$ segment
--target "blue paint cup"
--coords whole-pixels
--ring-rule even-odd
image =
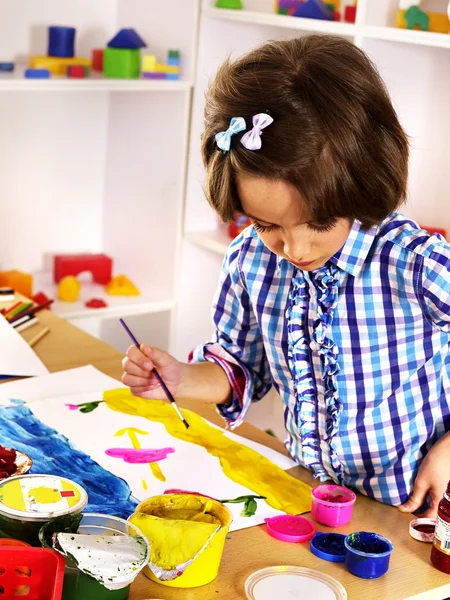
[[[386,538],[376,533],[370,532],[355,532],[346,536],[344,543],[346,550],[345,564],[349,572],[358,577],[369,579],[377,578],[386,573],[389,567],[390,556],[393,550],[393,544]]]

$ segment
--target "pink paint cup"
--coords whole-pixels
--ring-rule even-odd
[[[312,489],[312,515],[313,519],[322,524],[332,527],[337,527],[342,526],[351,521],[352,516],[353,506],[356,500],[356,496],[354,492],[342,486],[325,484],[316,487]]]

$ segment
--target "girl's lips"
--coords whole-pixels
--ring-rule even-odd
[[[314,261],[300,262],[292,261],[293,263],[294,264],[299,267],[306,267],[311,265],[316,261],[312,260]]]

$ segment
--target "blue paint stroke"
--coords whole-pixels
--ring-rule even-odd
[[[67,438],[40,421],[22,401],[19,405],[11,405],[4,407],[0,407],[0,444],[14,448],[27,454],[33,459],[33,465],[30,473],[39,474],[48,474],[66,477],[80,484],[88,494],[89,502],[85,511],[119,516],[126,519],[133,513],[139,501],[132,496],[130,488],[127,482],[106,470],[86,454],[75,448]]]

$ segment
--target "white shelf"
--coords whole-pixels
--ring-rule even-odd
[[[397,28],[396,27],[364,26],[361,31],[362,35],[367,38],[384,40],[435,47],[450,48],[450,35],[446,34]]]
[[[186,232],[184,235],[185,239],[199,247],[203,248],[224,256],[232,240],[231,239],[226,231],[221,229],[216,229],[218,230],[194,232]]]
[[[173,310],[175,303],[166,290],[159,289],[151,284],[147,287],[133,281],[141,292],[141,296],[115,296],[107,294],[103,285],[81,281],[81,288],[79,299],[74,302],[63,302],[57,298],[57,285],[53,283],[52,275],[48,272],[33,273],[33,289],[34,293],[42,291],[50,298],[54,299],[51,309],[55,314],[68,320],[100,317],[105,318],[164,312]],[[95,309],[86,307],[85,302],[93,298],[102,299],[109,305],[105,308]]]
[[[225,20],[239,22],[256,24],[284,28],[333,34],[347,36],[354,36],[357,32],[355,24],[332,21],[296,17],[252,11],[224,9],[210,7],[203,10],[203,14],[209,17]]]
[[[53,76],[49,79],[26,79],[24,76],[24,68],[17,67],[13,73],[0,73],[0,91],[94,91],[151,92],[188,91],[192,88],[192,82],[180,80],[157,80],[135,79],[106,79],[100,74],[93,73],[90,78],[82,79],[71,79],[61,76]]]

